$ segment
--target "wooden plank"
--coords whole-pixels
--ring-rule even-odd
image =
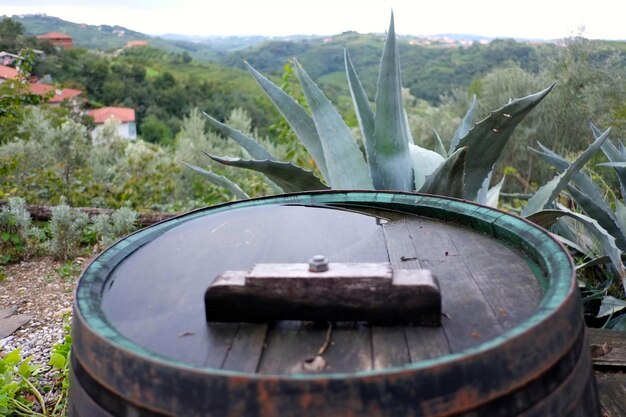
[[[503,329],[508,329],[522,322],[533,314],[541,297],[541,290],[534,274],[520,255],[492,238],[466,229],[446,226],[445,228],[460,256]]]
[[[362,323],[352,322],[339,322],[334,324],[331,335],[331,343],[327,350],[323,356],[326,362],[325,372],[341,373],[348,372],[352,372],[372,369],[372,356],[371,332],[370,328]]]
[[[233,341],[239,327],[239,323],[207,323],[208,346],[208,350],[204,366],[220,369],[223,365],[227,355],[233,344]]]
[[[622,374],[606,374],[596,373],[596,380],[603,414],[602,417],[622,417],[626,416],[626,375]]]
[[[265,349],[260,361],[258,372],[262,374],[281,374],[310,373],[305,367],[305,361],[314,358],[326,339],[327,325],[315,327],[313,323],[306,323],[298,321],[281,321],[273,324],[268,332]]]
[[[603,329],[588,328],[588,334],[594,366],[599,367],[626,367],[626,332]]]
[[[448,234],[447,228],[456,226],[417,217],[409,217],[407,221],[410,236],[422,267],[430,269],[439,281],[442,297],[442,309],[443,317],[442,321],[447,340],[452,352],[457,352],[491,339],[502,333],[502,328],[484,296]]]
[[[373,341],[374,363],[389,363],[398,364],[403,360],[407,363],[440,356],[450,353],[450,348],[442,327],[421,327],[407,326],[404,330],[404,345],[399,344],[393,348],[385,347],[379,347],[376,342],[381,343],[386,340],[391,340],[399,338],[393,329],[381,327],[372,327]],[[395,221],[383,225],[390,261],[394,269],[404,268],[409,269],[418,269],[422,267],[419,257],[409,233],[408,224],[404,217]],[[378,352],[384,352],[390,356],[385,359]],[[406,352],[402,352],[402,346],[406,346]]]
[[[435,358],[451,353],[451,350],[443,327],[405,327],[405,333],[411,362],[417,362],[423,360]]]
[[[405,334],[405,328],[402,326],[391,326],[387,327],[375,326],[371,328],[372,336],[372,363],[373,369],[380,370],[395,366],[399,366],[410,362],[411,360]]]
[[[226,369],[237,371],[253,373],[257,371],[264,346],[268,327],[267,324],[261,324],[241,323],[239,326],[231,347],[227,354],[222,367]]]

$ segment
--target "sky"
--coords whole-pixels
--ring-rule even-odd
[[[448,33],[467,34],[497,37],[558,39],[581,34],[587,38],[600,39],[626,39],[626,0],[518,0],[513,2],[504,0],[242,0],[50,0],[0,0],[0,15],[13,15],[43,13],[77,23],[117,25],[151,35],[170,33],[204,36],[253,35],[277,36],[292,35],[332,35],[351,30],[363,33],[383,33],[387,28],[391,11],[394,11],[396,33],[410,35],[430,35]]]

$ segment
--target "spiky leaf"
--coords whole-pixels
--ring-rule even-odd
[[[559,219],[564,216],[570,217],[583,225],[595,238],[600,243],[602,253],[610,258],[612,264],[623,283],[626,278],[626,274],[621,259],[622,251],[616,245],[615,238],[608,233],[605,229],[601,227],[597,221],[589,217],[582,214],[573,212],[565,207],[560,206],[558,210],[545,210],[536,212],[526,218],[542,227],[549,228]]]
[[[626,308],[626,301],[607,295],[602,298],[602,301],[600,306],[599,311],[596,317],[600,318],[612,315]]]
[[[458,149],[458,145],[460,140],[468,134],[472,126],[474,116],[476,108],[477,99],[474,93],[468,109],[459,126],[455,132],[451,141],[450,148],[448,154],[451,154]]]
[[[412,191],[414,187],[413,171],[409,151],[410,138],[407,134],[407,127],[402,99],[402,93],[399,56],[392,13],[389,29],[383,50],[377,87],[374,143],[367,145],[375,150],[369,154],[370,170],[378,172],[377,178],[378,182],[374,183],[375,189],[389,189],[405,191]]]
[[[321,141],[324,152],[328,174],[327,180],[333,189],[372,189],[373,185],[367,165],[360,150],[349,129],[336,109],[312,80],[297,61],[295,61],[296,73],[312,113],[314,122]]]
[[[449,156],[445,149],[442,139],[436,129],[433,129],[433,131],[435,139],[435,151],[440,154],[443,158],[447,158]]]
[[[204,116],[208,119],[209,123],[224,136],[229,137],[236,141],[241,147],[245,149],[252,158],[257,159],[270,159],[274,160],[276,159],[270,152],[254,139],[231,127],[225,124],[220,122],[209,115],[205,112],[203,112]]]
[[[220,157],[212,155],[208,155],[211,159],[224,165],[253,170],[262,173],[286,192],[294,192],[329,189],[312,172],[303,169],[289,162],[284,162],[269,160],[243,160],[239,158]]]
[[[626,163],[626,156],[619,147],[616,147],[608,138],[602,146],[602,151],[611,163]],[[626,196],[626,164],[622,165],[608,165],[613,167],[616,173],[620,184],[620,188],[622,196]],[[599,137],[602,133],[595,125],[591,124],[591,127],[595,137]]]
[[[328,180],[328,174],[324,152],[315,124],[304,108],[299,104],[290,96],[246,62],[245,64],[259,85],[268,97],[274,104],[311,155],[315,161],[323,177]]]
[[[249,196],[235,183],[231,181],[225,177],[191,164],[183,162],[184,165],[198,173],[202,174],[215,184],[228,190],[239,199],[249,199]]]
[[[500,193],[506,179],[506,176],[503,176],[501,180],[496,185],[489,189],[486,200],[485,205],[492,207],[497,208],[499,204]]]
[[[424,184],[428,176],[432,174],[444,161],[443,157],[437,153],[410,143],[409,147],[414,177],[414,186],[415,190],[419,190]]]
[[[614,214],[602,200],[603,204],[599,204],[598,201],[593,200],[575,187],[568,185],[567,189],[580,208],[590,217],[596,219],[601,226],[616,239],[617,246],[622,250],[626,250],[626,235],[625,237],[620,227]]]
[[[591,179],[588,175],[581,171],[579,171],[571,178],[574,185],[593,200],[604,207],[604,209],[610,211],[610,207],[606,203],[600,189]],[[537,142],[542,151],[528,147],[528,149],[535,153],[561,171],[565,171],[570,165],[569,161],[549,149],[539,142]]]
[[[608,136],[610,129],[608,129],[599,137],[583,152],[577,158],[566,170],[541,187],[537,191],[522,210],[521,215],[526,217],[534,213],[547,208],[551,204],[555,201],[560,192],[564,189],[575,174],[579,172],[586,163],[599,149]]]
[[[621,201],[617,200],[615,202],[616,207],[615,210],[615,217],[618,225],[623,235],[626,236],[626,207]]]
[[[442,195],[459,198],[462,198],[464,189],[463,176],[467,152],[467,148],[464,147],[457,150],[451,155],[430,175],[426,179],[425,183],[419,190],[419,192],[431,194]]]
[[[356,115],[364,140],[365,148],[368,161],[371,159],[370,155],[376,151],[373,147],[375,130],[374,119],[374,113],[370,105],[368,97],[350,59],[348,52],[344,49],[344,56],[346,73],[349,87]],[[377,173],[371,172],[374,183],[380,181],[374,178]]]
[[[466,160],[465,183],[466,181],[465,198],[472,200],[476,198],[485,178],[492,170],[494,165],[500,156],[515,128],[524,118],[553,88],[554,84],[544,90],[520,99],[516,99],[499,109],[493,112],[487,117],[475,125],[458,143],[456,147],[468,146],[468,152]]]

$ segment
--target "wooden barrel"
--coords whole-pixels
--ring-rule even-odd
[[[396,416],[549,417],[600,416],[599,407],[572,260],[548,232],[516,216],[456,199],[405,193],[331,191],[278,196],[226,204],[192,212],[134,233],[112,246],[91,263],[80,279],[75,298],[71,361],[70,410],[73,417],[126,416],[300,417],[341,416]],[[206,289],[226,270],[248,270],[261,263],[300,263],[317,254],[323,254],[333,263],[389,263],[397,271],[428,269],[438,278],[441,294],[441,325],[383,324],[367,321],[313,322],[275,319],[269,322],[207,322],[204,299]]]

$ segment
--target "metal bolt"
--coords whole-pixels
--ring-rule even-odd
[[[309,271],[312,272],[324,272],[328,270],[329,268],[329,263],[327,259],[324,255],[314,255],[309,261]]]

